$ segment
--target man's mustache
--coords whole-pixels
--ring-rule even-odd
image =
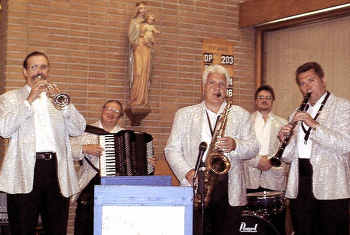
[[[47,79],[47,76],[45,74],[41,73],[37,74],[33,76],[32,75],[32,79],[37,79],[35,78],[43,79]]]

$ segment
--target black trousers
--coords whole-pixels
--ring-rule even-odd
[[[300,170],[298,195],[296,199],[290,199],[290,207],[292,223],[295,235],[349,235],[349,211],[350,199],[326,200],[319,200],[315,198],[312,192],[312,167],[309,160],[299,160]]]
[[[67,229],[69,209],[69,199],[62,196],[58,182],[57,173],[57,167],[56,158],[49,160],[36,160],[36,163],[34,173],[34,181],[33,190],[27,194],[7,194],[7,203],[10,229],[11,231],[11,235],[30,235],[35,234],[38,221],[39,213],[41,216],[43,227],[45,234],[56,235],[64,235],[67,233]]]
[[[76,213],[74,224],[74,234],[77,235],[93,235],[94,227],[94,186],[100,184],[100,177],[98,173],[89,183],[83,190],[77,200],[77,204]]]
[[[228,180],[227,175],[220,179],[217,183],[212,193],[210,201],[208,205],[204,210],[204,223],[203,227],[204,229],[203,234],[208,235],[230,235],[239,234],[239,226],[241,222],[242,214],[244,207],[240,206],[233,207],[229,205],[228,198]],[[201,221],[201,208],[196,208],[194,211],[194,229],[193,234],[197,235],[201,235],[199,226],[202,226]]]

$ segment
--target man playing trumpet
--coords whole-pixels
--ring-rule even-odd
[[[43,53],[36,51],[28,55],[24,60],[22,71],[26,81],[26,85],[20,89],[7,92],[0,96],[0,136],[10,140],[0,173],[0,191],[7,192],[7,205],[11,234],[35,234],[39,215],[40,213],[45,234],[66,234],[67,228],[70,196],[79,192],[79,188],[70,147],[69,136],[81,135],[85,129],[86,124],[85,120],[72,103],[63,110],[56,109],[46,95],[48,74],[50,69],[48,57]]]

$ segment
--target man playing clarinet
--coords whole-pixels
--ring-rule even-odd
[[[295,127],[295,134],[291,139],[282,156],[283,161],[291,164],[285,197],[290,198],[290,208],[293,227],[296,235],[317,234],[329,235],[340,234],[349,234],[349,220],[350,176],[349,172],[350,166],[350,101],[337,97],[326,90],[326,79],[320,65],[314,61],[301,65],[296,71],[296,81],[302,94],[311,93],[306,111],[293,112],[289,119],[291,123],[284,126],[280,131],[278,137],[282,141],[293,134],[293,123],[298,123]]]

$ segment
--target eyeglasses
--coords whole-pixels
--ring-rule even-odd
[[[273,98],[270,96],[265,96],[267,97],[261,96],[257,96],[257,99],[261,99],[261,100],[265,98],[268,100],[272,100]]]
[[[46,71],[50,68],[46,65],[44,64],[40,65],[34,64],[29,67],[26,68],[29,68],[32,72],[36,72],[39,68],[43,71]]]
[[[105,107],[105,109],[109,110],[107,111],[112,111],[116,113],[116,114],[120,114],[121,112],[118,110],[114,108],[109,107]]]

